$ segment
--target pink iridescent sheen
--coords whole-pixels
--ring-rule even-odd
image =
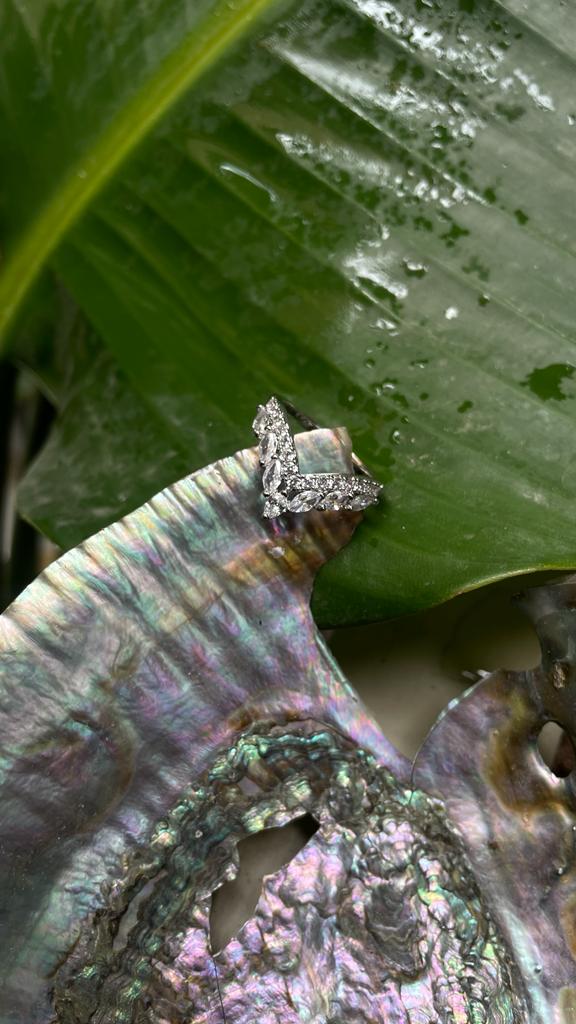
[[[335,663],[312,619],[309,602],[315,572],[349,540],[361,516],[347,512],[316,512],[263,520],[257,452],[248,450],[204,468],[51,565],[1,618],[0,739],[0,866],[3,896],[0,1024],[275,1024],[552,1024],[569,1024],[576,1009],[574,839],[576,824],[571,780],[555,780],[535,753],[541,722],[553,717],[574,735],[571,689],[574,659],[573,584],[546,589],[533,601],[533,612],[542,622],[546,660],[533,674],[494,674],[447,711],[412,767],[388,742]],[[213,956],[209,943],[210,896],[237,870],[239,841],[265,828],[277,827],[307,813],[319,822],[318,830],[291,863],[266,879],[254,914],[223,950]],[[349,473],[351,448],[345,431],[318,431],[298,436],[300,462]]]

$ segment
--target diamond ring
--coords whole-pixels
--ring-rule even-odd
[[[289,402],[272,397],[264,405],[260,405],[252,427],[259,440],[259,457],[263,468],[262,483],[265,499],[263,514],[265,518],[274,518],[285,512],[307,512],[313,509],[328,510],[361,510],[378,501],[383,486],[375,480],[357,456],[352,455],[354,470],[352,474],[318,473],[304,474],[300,472],[295,443],[286,415],[287,411],[309,429],[317,429],[317,424],[294,408]]]

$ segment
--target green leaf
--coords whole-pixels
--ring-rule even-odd
[[[31,284],[71,224],[81,214],[167,110],[237,41],[263,11],[273,8],[275,0],[206,0],[176,9],[162,0],[152,0],[145,6],[124,2],[73,0],[37,3],[9,0],[0,15],[7,70],[1,94],[6,113],[3,148],[7,156],[4,202],[7,228],[16,234],[16,244],[5,268],[0,289],[0,330],[6,330]],[[26,189],[32,190],[32,215],[28,209]]]
[[[24,512],[53,536],[69,545],[154,492],[184,462],[190,470],[252,441],[249,425],[257,402],[279,392],[322,423],[349,426],[357,451],[386,485],[386,504],[369,512],[353,543],[319,575],[315,611],[321,622],[349,622],[412,611],[496,578],[543,568],[574,567],[573,505],[576,494],[575,266],[576,214],[573,195],[576,119],[573,84],[576,12],[568,6],[480,0],[308,0],[285,11],[269,3],[195,4],[193,14],[159,1],[82,4],[25,4],[9,1],[4,12],[2,102],[18,132],[1,140],[6,152],[8,259],[0,292],[13,315],[39,269],[56,269],[97,336],[97,373],[78,373],[74,404],[67,403],[57,432],[21,493]],[[151,458],[133,456],[145,421]]]

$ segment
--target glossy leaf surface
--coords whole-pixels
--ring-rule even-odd
[[[56,435],[22,491],[22,508],[41,527],[68,546],[140,502],[179,473],[253,442],[249,427],[255,405],[273,392],[285,395],[320,422],[348,425],[357,450],[386,486],[386,506],[370,512],[351,546],[319,575],[315,611],[322,622],[347,622],[413,610],[494,578],[537,568],[574,565],[573,501],[576,494],[573,261],[576,239],[573,191],[576,108],[573,88],[576,16],[569,6],[464,1],[399,3],[308,1],[290,8],[267,5],[268,19],[256,22],[266,5],[189,5],[174,25],[163,5],[91,4],[89,17],[105,24],[101,38],[65,5],[43,4],[31,29],[8,4],[3,104],[20,131],[10,141],[11,261],[5,269],[4,298],[22,295],[32,279],[26,246],[36,240],[36,261],[56,269],[97,334],[102,363],[116,382],[113,393],[82,369]],[[144,419],[152,453],[145,473],[131,469],[126,453],[140,444]],[[80,424],[104,423],[90,450]],[[37,206],[38,176],[46,193]]]

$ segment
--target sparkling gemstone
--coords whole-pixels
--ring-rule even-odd
[[[306,512],[312,509],[316,504],[321,496],[319,491],[310,490],[300,492],[291,499],[288,504],[288,508],[293,512]]]
[[[282,514],[283,509],[278,503],[273,500],[270,500],[265,503],[263,515],[267,518],[274,518]]]
[[[336,510],[340,509],[347,496],[347,492],[342,489],[335,489],[327,494],[323,499],[320,506],[322,509],[329,510]]]
[[[266,494],[272,494],[278,490],[282,479],[282,467],[279,459],[273,459],[266,467],[263,474],[263,489]]]
[[[273,431],[269,431],[264,434],[260,444],[260,459],[265,464],[269,463],[271,459],[275,456],[278,446],[278,441],[277,436]]]
[[[258,412],[253,422],[252,427],[255,433],[259,434],[264,427],[266,422],[268,418],[268,411],[265,406],[259,406]]]
[[[373,498],[368,494],[357,494],[346,503],[348,508],[352,510],[360,510],[365,508],[373,502]]]

